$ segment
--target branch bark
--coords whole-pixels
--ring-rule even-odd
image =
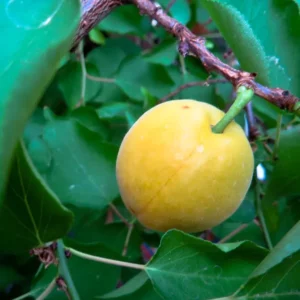
[[[179,45],[178,50],[183,56],[190,55],[198,57],[208,72],[216,72],[226,78],[236,89],[242,85],[253,89],[255,94],[282,109],[300,114],[300,105],[299,98],[293,95],[289,91],[279,88],[272,88],[261,85],[255,81],[256,74],[238,70],[224,63],[210,52],[205,45],[205,38],[194,35],[190,30],[180,23],[166,14],[162,8],[158,7],[150,0],[131,0],[139,9],[141,14],[148,15],[151,19],[155,19],[160,25],[173,35],[177,37],[179,41]],[[128,0],[81,0],[83,5],[83,11],[81,24],[75,39],[74,46],[85,36],[90,29],[102,19],[114,8],[123,4],[128,3]]]
[[[73,42],[71,50],[73,50],[77,47],[79,43],[89,32],[92,29],[103,19],[115,8],[119,6],[124,4],[129,3],[128,0],[81,0],[82,9],[81,20],[80,24]]]

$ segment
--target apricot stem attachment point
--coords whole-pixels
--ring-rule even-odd
[[[244,87],[246,86],[240,86],[237,90],[237,96],[234,102],[228,111],[223,117],[216,125],[212,127],[212,131],[217,134],[222,133],[223,133],[225,129],[229,124],[240,112],[246,105],[249,101],[250,102],[254,94],[254,90]]]

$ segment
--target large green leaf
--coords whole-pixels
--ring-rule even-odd
[[[300,125],[286,130],[282,131],[280,136],[278,152],[278,160],[275,165],[274,169],[270,176],[264,197],[262,201],[264,213],[266,217],[268,227],[277,242],[279,237],[277,235],[281,221],[282,222],[280,214],[280,203],[283,203],[285,197],[292,196],[300,196],[300,186],[298,183],[300,179],[299,166],[300,168],[300,158],[299,154],[300,150],[299,138],[300,134]]]
[[[40,171],[50,186],[64,204],[71,204],[80,207],[90,208],[100,210],[104,208],[118,196],[118,188],[115,173],[115,165],[118,149],[115,145],[104,142],[99,134],[86,128],[73,119],[56,119],[48,123],[45,127],[42,135],[42,139],[46,144],[51,152],[52,158],[50,167],[45,172]],[[36,156],[32,156],[33,161],[36,162]]]
[[[141,87],[146,88],[152,95],[160,98],[168,94],[173,87],[174,83],[170,77],[166,70],[162,65],[158,65],[149,63],[143,58],[139,56],[134,57],[129,57],[123,61],[120,67],[116,80],[117,85],[130,97],[137,100],[143,100],[143,96],[141,91]]]
[[[232,293],[238,289],[240,285],[244,283],[248,277],[262,260],[268,252],[263,248],[257,246],[253,243],[249,242],[216,245],[210,242],[188,235],[176,230],[171,230],[163,236],[159,249],[147,266],[146,270],[156,290],[166,299],[210,299],[216,297],[222,297]]]
[[[80,0],[68,1],[59,0],[37,1],[28,0],[24,1],[6,1],[0,1],[1,54],[0,67],[0,79],[1,83],[0,102],[0,200],[1,203],[14,150],[21,135],[26,122],[40,97],[56,71],[62,58],[68,51],[80,18]]]
[[[47,186],[33,165],[23,145],[17,148],[16,156],[13,163],[5,198],[0,216],[0,230],[1,234],[0,245],[0,251],[12,253],[23,253],[34,247],[42,246],[45,243],[61,237],[68,233],[73,220],[73,214],[60,204],[59,200]]]
[[[235,298],[240,299],[256,298],[269,299],[300,299],[300,244],[299,240],[300,232],[300,220],[254,271],[249,278],[248,282],[235,294]]]
[[[289,90],[297,95],[300,95],[300,69],[294,66],[300,65],[300,21],[299,10],[296,4],[293,0],[267,0],[263,1],[259,0],[246,1],[234,0],[201,0],[201,2],[208,11],[237,57],[243,69],[258,73],[258,79],[261,83],[275,87],[280,87]]]

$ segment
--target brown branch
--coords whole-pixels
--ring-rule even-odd
[[[227,80],[223,79],[209,79],[205,81],[199,81],[191,82],[184,84],[180,86],[172,92],[168,94],[159,100],[159,102],[163,102],[171,98],[179,93],[183,90],[191,87],[198,86],[208,86],[211,84],[220,83],[224,83],[228,82]]]
[[[300,113],[300,104],[299,99],[288,91],[280,88],[271,88],[263,86],[255,81],[256,73],[251,73],[244,71],[238,70],[224,63],[210,52],[205,45],[205,38],[194,35],[190,30],[180,23],[166,14],[162,8],[157,6],[150,0],[131,0],[138,8],[142,14],[148,15],[151,19],[155,19],[160,25],[173,35],[179,39],[179,51],[183,56],[190,55],[195,56],[200,59],[202,63],[208,72],[215,72],[225,77],[236,88],[243,85],[254,90],[255,94],[282,109],[295,112]],[[74,39],[73,49],[83,37],[101,20],[111,12],[117,6],[129,3],[130,0],[81,0],[82,6],[82,19],[77,33]]]
[[[89,32],[92,29],[103,19],[116,7],[130,2],[127,0],[81,0],[82,9],[80,25],[74,38],[71,50],[74,51],[79,43]]]
[[[179,51],[183,56],[192,55],[200,59],[205,68],[210,72],[214,71],[225,77],[236,88],[241,85],[243,85],[254,90],[255,94],[265,99],[271,103],[282,109],[285,109],[291,111],[300,110],[299,104],[295,105],[299,100],[298,98],[287,91],[280,88],[272,88],[266,87],[254,81],[256,74],[243,71],[237,70],[224,63],[210,52],[205,45],[205,39],[202,37],[198,37],[195,35],[187,28],[177,21],[166,14],[162,8],[158,7],[150,0],[132,0],[137,6],[142,14],[148,15],[151,19],[155,19],[160,25],[173,35],[179,39]]]

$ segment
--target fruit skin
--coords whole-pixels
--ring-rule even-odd
[[[145,227],[162,232],[175,228],[187,232],[199,232],[214,227],[232,215],[241,204],[249,188],[252,179],[254,168],[254,160],[252,150],[243,130],[238,124],[233,121],[228,125],[222,134],[212,133],[211,126],[216,124],[223,116],[224,112],[207,103],[187,99],[185,100],[173,100],[157,105],[142,115],[131,128],[123,139],[117,158],[116,173],[121,196],[125,205]]]

